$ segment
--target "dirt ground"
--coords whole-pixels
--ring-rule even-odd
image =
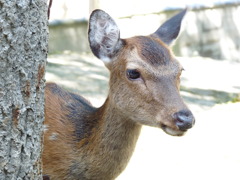
[[[196,58],[178,58],[185,70],[182,75],[181,93],[185,101],[193,112],[196,119],[196,125],[183,137],[173,137],[166,134],[160,129],[144,126],[135,151],[133,156],[127,168],[116,180],[158,180],[162,179],[167,180],[210,180],[214,179],[225,180],[240,180],[240,144],[239,140],[240,136],[240,103],[232,103],[231,101],[237,98],[240,92],[240,63],[231,63],[227,61],[219,61],[206,58],[194,57]],[[65,53],[56,55],[49,55],[46,76],[47,81],[52,81],[57,83],[88,98],[95,106],[99,106],[104,102],[108,89],[108,71],[103,65],[101,61],[90,55],[84,54]]]

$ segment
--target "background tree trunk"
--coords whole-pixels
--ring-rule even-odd
[[[47,9],[47,0],[0,0],[0,180],[7,180],[30,179],[35,180],[42,179],[41,161],[42,143],[42,135],[44,115],[44,82],[45,67],[47,55],[48,32]]]

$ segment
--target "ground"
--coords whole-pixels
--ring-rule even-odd
[[[240,175],[239,171],[240,165],[240,145],[239,141],[240,133],[240,120],[239,116],[240,108],[240,103],[231,103],[239,98],[240,90],[240,84],[239,80],[240,74],[240,63],[225,61],[214,60],[207,58],[194,57],[196,58],[178,58],[185,70],[182,75],[181,89],[181,93],[184,99],[194,114],[196,119],[196,125],[183,137],[174,137],[167,135],[160,129],[144,126],[135,151],[133,156],[127,168],[116,180],[147,180],[158,180],[162,179],[167,180],[204,180],[209,180],[213,179],[224,180],[240,180]],[[88,98],[95,106],[99,106],[104,102],[108,89],[108,72],[101,61],[90,55],[86,54],[65,53],[56,55],[49,55],[46,76],[47,81],[52,81],[57,83]]]

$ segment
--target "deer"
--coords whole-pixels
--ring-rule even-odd
[[[195,123],[195,119],[192,113],[184,102],[180,94],[180,78],[183,68],[178,61],[171,50],[171,45],[178,35],[181,27],[182,20],[186,13],[186,8],[166,21],[152,34],[145,36],[136,36],[124,39],[120,38],[120,31],[116,23],[112,17],[103,10],[98,9],[91,12],[89,23],[88,37],[91,50],[96,57],[101,60],[110,72],[109,88],[109,92],[103,105],[99,107],[93,107],[90,102],[78,94],[69,92],[54,83],[47,83],[45,90],[45,99],[44,146],[42,158],[43,164],[43,173],[46,179],[57,180],[114,180],[125,169],[132,155],[143,125],[158,127],[168,134],[174,136],[183,136]]]

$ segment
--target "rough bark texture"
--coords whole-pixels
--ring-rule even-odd
[[[8,180],[33,179],[42,179],[41,170],[42,133],[44,116],[44,82],[45,67],[47,55],[48,28],[47,19],[47,0],[0,0],[0,179]]]

